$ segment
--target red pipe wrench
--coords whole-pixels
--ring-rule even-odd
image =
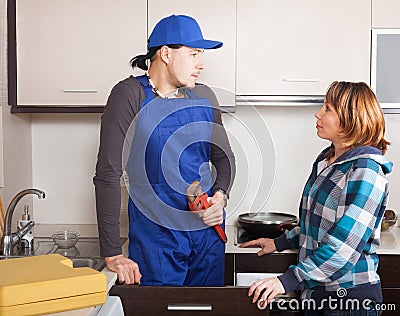
[[[189,209],[194,212],[198,212],[201,216],[203,210],[207,209],[212,205],[207,201],[208,196],[207,193],[203,192],[199,181],[195,180],[189,186],[186,191],[186,195],[188,202]],[[227,237],[221,225],[212,226],[223,243],[227,243]]]

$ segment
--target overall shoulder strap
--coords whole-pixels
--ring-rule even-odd
[[[142,104],[142,108],[144,106],[152,100],[154,99],[154,95],[152,91],[152,87],[150,84],[146,75],[142,75],[140,76],[134,77],[138,80],[142,87],[146,95],[146,97]]]

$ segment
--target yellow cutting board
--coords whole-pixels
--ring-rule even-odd
[[[51,254],[47,255],[0,260],[0,315],[38,315],[105,304],[107,293],[107,285],[106,276],[102,273],[90,268],[73,268],[73,264],[71,260],[58,254]]]

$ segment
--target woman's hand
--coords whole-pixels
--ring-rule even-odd
[[[259,307],[266,307],[277,295],[286,293],[285,292],[284,288],[278,277],[272,278],[267,278],[254,282],[250,287],[248,292],[248,296],[253,295],[253,303],[257,302],[260,296]]]
[[[117,273],[119,282],[126,284],[140,284],[140,280],[142,276],[139,270],[138,264],[130,259],[121,254],[116,256],[110,257],[106,257],[105,260],[107,267],[109,270]]]
[[[257,246],[262,248],[261,250],[257,252],[257,255],[260,256],[272,253],[276,251],[276,247],[273,239],[267,238],[259,238],[261,239],[254,240],[244,243],[239,246],[240,248],[244,248],[248,247]]]

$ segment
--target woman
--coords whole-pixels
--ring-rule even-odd
[[[377,315],[373,302],[377,303],[382,302],[382,294],[379,277],[377,273],[378,257],[376,251],[380,244],[380,227],[388,196],[388,182],[385,175],[391,171],[392,164],[383,157],[389,143],[384,137],[385,125],[383,114],[374,93],[365,83],[341,82],[333,82],[328,89],[322,108],[315,114],[318,137],[331,141],[331,145],[321,152],[314,163],[311,174],[305,186],[300,207],[301,217],[299,226],[274,239],[263,238],[245,243],[241,247],[259,246],[263,249],[257,255],[266,254],[291,248],[299,248],[298,265],[289,267],[288,271],[276,278],[267,278],[253,283],[249,290],[249,296],[253,295],[253,303],[260,299],[261,306],[270,303],[275,296],[297,290],[302,290],[302,298],[314,301],[316,305],[306,309],[306,315],[350,315],[349,303],[354,307],[351,315]]]

